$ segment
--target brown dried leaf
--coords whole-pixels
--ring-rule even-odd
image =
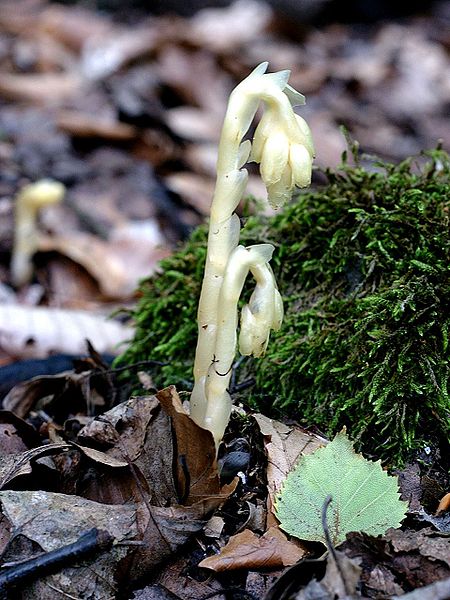
[[[138,535],[134,507],[130,505],[110,506],[100,504],[74,496],[38,491],[2,491],[0,495],[3,513],[15,531],[20,531],[21,535],[35,542],[45,551],[53,550],[76,541],[80,535],[94,527],[106,531],[115,538],[116,542],[136,539]],[[117,593],[116,574],[119,562],[128,554],[130,548],[115,545],[112,549],[96,556],[91,560],[85,560],[76,565],[62,569],[59,573],[43,578],[28,587],[21,597],[26,599],[55,600],[55,589],[64,596],[88,597],[94,600],[108,600]],[[7,559],[11,561],[15,559],[14,537],[7,551]]]
[[[136,523],[143,543],[122,567],[132,578],[141,577],[171,555],[193,535],[201,530],[214,509],[220,506],[235,488],[236,482],[220,488],[215,457],[215,447],[211,434],[197,426],[183,410],[175,389],[169,388],[160,394],[165,411],[156,402],[155,398],[133,399],[107,413],[87,426],[80,439],[110,447],[104,452],[84,447],[79,449],[92,463],[77,487],[78,491],[111,504],[137,502]],[[22,464],[5,464],[5,481],[31,470],[27,455],[21,455]],[[189,506],[179,506],[180,495],[175,492],[172,473],[178,468],[177,480],[182,476]],[[81,594],[82,577],[78,578],[77,573],[70,570],[74,583],[61,588],[68,594]],[[38,597],[47,598],[47,579],[30,587],[30,594],[40,593]],[[57,461],[66,477],[74,476],[69,466]],[[79,506],[85,506],[86,500],[55,494],[62,498],[69,498]],[[126,448],[134,459],[131,472],[121,470],[131,462]],[[61,445],[45,446],[43,452],[59,450]],[[184,460],[174,465],[173,456],[185,456]],[[102,594],[105,590],[101,585],[97,591]],[[62,445],[63,450],[74,446]],[[68,520],[72,509],[68,506]],[[145,480],[140,468],[145,472]],[[162,506],[154,506],[157,501]],[[45,509],[52,511],[54,506]]]
[[[262,571],[250,571],[247,576],[245,584],[245,592],[252,598],[263,598],[265,599],[269,589],[282,571],[271,570],[270,572]]]
[[[8,454],[17,454],[40,445],[40,437],[34,428],[20,417],[7,410],[0,410],[0,456],[4,456]]]
[[[215,446],[210,432],[202,429],[190,419],[183,409],[175,388],[168,388],[157,394],[157,401],[154,396],[132,398],[127,402],[113,408],[81,430],[78,439],[82,444],[106,446],[105,454],[133,463],[134,467],[145,482],[145,493],[153,507],[163,507],[181,504],[195,506],[194,512],[201,514],[203,519],[215,508],[223,503],[236,486],[236,482],[221,488],[217,470]],[[88,493],[90,497],[105,497],[104,482],[101,480],[91,481]]]
[[[418,513],[422,508],[421,502],[422,490],[420,472],[420,468],[418,463],[413,463],[406,466],[403,470],[398,472],[399,486],[401,493],[401,499],[407,501],[409,506],[408,511]]]
[[[446,493],[441,499],[438,506],[436,513],[437,516],[449,511],[450,509],[450,493]]]
[[[119,404],[92,421],[81,430],[78,435],[78,441],[83,444],[89,443],[108,448],[107,454],[120,460],[124,458],[124,451],[129,462],[136,460],[142,453],[147,435],[147,429],[151,420],[154,419],[159,410],[158,400],[153,396],[131,397],[127,402]],[[120,439],[120,445],[117,444]]]
[[[302,560],[283,572],[281,576],[270,589],[264,599],[269,600],[277,600],[281,598],[291,598],[297,600],[348,600],[365,597],[356,591],[360,581],[361,569],[359,565],[359,559],[351,559],[342,552],[336,551],[333,555],[329,554],[318,559],[308,559]]]
[[[80,52],[84,45],[87,39],[91,39],[108,37],[113,34],[113,28],[108,19],[96,12],[84,9],[77,6],[71,7],[55,5],[52,4],[44,9],[39,15],[39,28],[73,50]]]
[[[447,534],[442,534],[430,527],[419,531],[390,529],[382,538],[376,538],[362,534],[355,533],[349,534],[342,547],[347,556],[361,558],[363,567],[361,578],[370,592],[374,590],[375,594],[369,593],[370,597],[381,594],[386,589],[386,595],[401,594],[402,590],[415,589],[450,576],[450,546]]]
[[[254,417],[264,438],[265,447],[268,457],[267,475],[269,496],[268,503],[271,512],[275,497],[279,492],[286,477],[296,464],[300,456],[313,453],[319,447],[327,443],[325,439],[315,434],[306,431],[298,426],[289,426],[257,413]],[[272,515],[273,524],[277,523]]]
[[[35,75],[33,74],[21,75],[2,73],[0,76],[0,96],[12,101],[25,101],[33,104],[57,106],[78,94],[82,94],[84,84],[82,79],[74,74],[43,74]]]
[[[170,416],[174,430],[175,454],[178,458],[176,466],[176,479],[175,483],[181,503],[185,505],[190,505],[213,496],[220,495],[221,491],[216,458],[216,449],[213,437],[210,431],[201,428],[191,419],[184,409],[174,386],[171,386],[157,393],[157,397],[166,413]]]
[[[72,445],[65,443],[55,443],[42,446],[28,450],[19,454],[10,454],[0,456],[0,490],[9,485],[12,481],[18,477],[32,473],[33,467],[33,463],[37,460],[45,456],[50,456],[61,452],[70,449]]]
[[[346,600],[355,596],[360,579],[362,569],[359,565],[359,561],[354,559],[349,558],[342,552],[336,550],[334,554],[329,553],[327,560],[327,566],[325,575],[323,579],[320,583],[323,588],[328,591],[330,599],[339,599]],[[309,597],[305,594],[305,600]]]
[[[206,514],[201,507],[183,507],[179,506],[167,507],[159,507],[150,506],[150,514],[147,507],[142,507],[138,514],[138,521],[140,530],[145,529],[143,538],[144,545],[138,548],[134,557],[130,575],[131,579],[139,578],[153,569],[157,565],[177,551],[179,547],[186,543],[189,538],[203,529],[206,519]]]
[[[125,299],[133,295],[139,280],[155,271],[160,260],[171,253],[155,221],[148,220],[146,228],[144,223],[124,226],[111,232],[109,241],[105,241],[94,235],[82,232],[69,232],[64,235],[40,236],[39,249],[46,252],[57,251],[83,267],[96,279],[103,294],[108,297]]]
[[[6,455],[17,454],[27,450],[27,446],[26,446],[21,438],[18,434],[17,430],[12,423],[4,422],[0,422],[0,455]]]
[[[171,560],[169,564],[157,575],[154,586],[144,588],[138,593],[136,591],[133,600],[174,600],[175,596],[177,599],[199,599],[216,598],[216,600],[223,600],[220,591],[225,588],[218,580],[211,577],[204,581],[196,579],[189,574],[189,568],[191,564],[190,555],[184,556],[175,561]],[[155,595],[151,595],[153,591]]]
[[[5,409],[9,410],[18,416],[22,418],[26,417],[37,401],[44,397],[59,395],[68,385],[72,374],[76,380],[77,376],[68,371],[56,375],[38,376],[26,381],[19,383],[10,390],[3,400],[3,405]]]
[[[158,400],[153,395],[133,398],[118,405],[95,419],[79,432],[78,440],[83,444],[95,445],[106,448],[105,453],[120,460],[125,460],[132,464],[133,473],[143,481],[143,485],[139,489],[139,481],[131,485],[133,497],[142,498],[143,492],[153,506],[164,506],[175,504],[179,501],[173,483],[173,449],[172,430],[169,417],[162,411]],[[113,487],[121,487],[122,475],[118,474],[108,478],[95,476],[89,479],[84,495],[94,500],[101,499],[108,502],[118,501]]]
[[[381,566],[377,566],[371,570],[366,582],[366,589],[375,590],[377,595],[382,594],[386,597],[390,597],[396,594],[403,594],[403,588],[395,581],[395,575],[388,569],[382,565]]]
[[[419,531],[414,531],[410,530],[406,531],[392,529],[387,532],[386,537],[396,553],[418,553],[433,562],[439,561],[441,563],[445,564],[450,576],[450,544],[448,535],[438,533],[431,528],[427,528]]]
[[[393,596],[391,600],[448,600],[450,597],[450,577],[442,581],[437,581],[427,586],[422,587],[411,592],[397,596]]]
[[[198,211],[203,215],[208,215],[210,210],[211,201],[214,189],[214,184],[212,180],[206,177],[189,172],[180,172],[169,175],[164,179],[170,189],[174,191],[181,196],[184,201]]]
[[[289,566],[295,563],[303,557],[305,552],[300,543],[288,540],[286,536],[276,527],[271,527],[260,537],[248,529],[232,537],[217,555],[209,557],[200,562],[199,566],[211,569],[217,572],[239,569],[258,569],[263,568],[272,569]]]
[[[72,363],[76,370],[69,370],[60,372],[55,375],[39,375],[16,385],[8,392],[3,401],[3,406],[21,417],[26,417],[38,401],[42,401],[40,408],[44,408],[48,415],[54,417],[57,422],[61,423],[71,415],[78,413],[94,413],[108,403],[114,395],[114,381],[107,366],[88,342],[89,357],[71,360],[63,355],[56,360],[49,360],[39,361],[41,369],[47,368],[50,372]],[[87,418],[80,415],[79,420]],[[56,425],[48,423],[49,427]]]
[[[108,454],[95,449],[84,446],[78,444],[74,444],[86,457],[102,465],[115,468],[121,468],[128,467],[129,463],[124,460],[120,460]]]
[[[211,538],[218,539],[221,537],[223,529],[225,525],[225,522],[223,518],[219,516],[212,516],[208,521],[205,526],[204,531],[204,535]]]
[[[223,487],[218,494],[208,496],[189,506],[174,505],[170,506],[149,506],[146,502],[145,506],[141,506],[138,512],[138,520],[140,531],[145,530],[143,537],[144,546],[138,548],[133,558],[130,574],[131,579],[140,578],[152,570],[162,561],[173,555],[190,537],[203,529],[212,511],[221,506],[236,487],[236,481],[231,484]],[[161,451],[154,458],[156,463],[161,462]],[[149,487],[157,485],[157,481],[149,481]],[[171,497],[166,497],[166,503],[171,501]],[[153,504],[153,495],[148,496]],[[155,472],[162,468],[156,467]]]
[[[137,134],[136,128],[130,125],[108,118],[102,118],[97,115],[75,111],[64,110],[59,112],[56,119],[57,126],[63,131],[73,137],[84,138],[98,138],[113,141],[125,141],[134,139]]]
[[[138,549],[135,555],[131,569],[131,578],[140,578],[151,570],[163,560],[170,556],[193,535],[203,529],[212,512],[223,504],[236,487],[236,481],[217,490],[217,485],[215,477],[206,478],[202,483],[201,479],[203,472],[198,479],[202,485],[197,487],[194,479],[194,490],[203,490],[203,495],[196,495],[199,500],[189,506],[178,506],[173,482],[168,481],[175,469],[173,464],[168,467],[166,453],[171,457],[174,451],[167,451],[168,442],[176,448],[183,448],[186,433],[181,431],[187,415],[181,413],[182,407],[173,387],[163,391],[163,401],[171,415],[170,419],[163,409],[150,424],[146,439],[153,437],[155,433],[153,426],[159,422],[166,430],[165,439],[157,437],[154,446],[156,450],[152,456],[154,464],[152,473],[153,479],[147,482],[150,489],[159,485],[159,481],[167,480],[167,493],[164,506],[154,506],[154,496],[151,492],[149,496],[152,506],[145,504],[138,512],[138,519],[140,530],[146,529],[143,538],[144,546]],[[214,452],[212,465],[204,464],[206,473],[211,473],[216,465]],[[194,464],[187,453],[186,465],[195,467],[201,460]],[[206,486],[208,481],[211,489],[208,493]],[[206,451],[200,444],[200,451]],[[196,441],[195,436],[191,441]],[[203,431],[197,426],[198,430]]]

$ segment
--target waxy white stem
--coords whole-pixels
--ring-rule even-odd
[[[219,146],[216,187],[212,202],[205,271],[198,311],[198,340],[194,368],[194,387],[191,397],[191,416],[200,425],[212,431],[217,445],[221,440],[231,412],[231,400],[227,390],[236,349],[238,317],[237,304],[249,270],[256,281],[256,288],[242,314],[240,340],[241,353],[259,356],[266,350],[270,330],[280,328],[283,312],[281,298],[268,263],[274,248],[269,244],[256,245],[247,249],[239,245],[240,220],[234,212],[245,191],[248,175],[242,167],[250,159],[261,163],[261,175],[268,191],[268,199],[272,206],[279,207],[289,199],[295,186],[304,186],[310,183],[313,146],[309,129],[305,122],[293,112],[292,105],[304,103],[304,97],[287,84],[290,71],[266,74],[267,63],[262,63],[235,89],[230,97]],[[253,142],[243,140],[253,120],[260,101],[264,102],[266,111],[256,130]]]

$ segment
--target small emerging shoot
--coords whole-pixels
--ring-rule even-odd
[[[14,244],[11,265],[11,281],[16,288],[28,283],[31,279],[33,271],[32,258],[38,248],[37,216],[41,208],[62,201],[65,193],[65,188],[63,184],[49,179],[43,179],[35,183],[24,186],[19,192],[15,200],[15,219]]]

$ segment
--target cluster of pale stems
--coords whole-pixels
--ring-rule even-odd
[[[238,303],[248,272],[252,274],[256,284],[248,304],[242,308],[239,337],[239,350],[242,355],[262,356],[267,348],[270,331],[279,329],[283,318],[282,300],[269,264],[274,248],[271,244],[261,244],[245,247],[239,244],[240,220],[235,211],[243,195],[248,177],[247,171],[241,167],[247,162],[260,163],[260,173],[268,193],[268,201],[272,207],[279,208],[290,199],[295,186],[306,187],[310,182],[314,150],[310,130],[304,119],[294,113],[293,107],[305,103],[305,97],[288,85],[289,70],[266,74],[268,63],[262,63],[234,89],[230,97],[220,140],[217,164],[217,179],[211,210],[206,263],[198,311],[198,339],[194,367],[194,387],[191,397],[191,416],[198,425],[211,431],[218,447],[230,417],[232,403],[228,388],[237,347]],[[249,129],[262,100],[265,111],[255,131],[253,141],[243,139]]]

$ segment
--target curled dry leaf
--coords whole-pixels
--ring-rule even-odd
[[[72,445],[64,443],[59,443],[49,444],[28,450],[19,454],[14,454],[2,455],[0,458],[0,490],[9,485],[15,479],[23,475],[27,475],[31,473],[33,469],[33,463],[37,460],[45,456],[50,456],[61,452],[70,449]]]
[[[224,502],[236,487],[236,481],[227,486],[220,486],[215,457],[215,446],[210,432],[202,429],[191,420],[184,410],[175,388],[171,387],[158,393],[156,397],[133,398],[109,411],[83,429],[78,437],[85,443],[89,442],[110,446],[104,453],[120,457],[127,457],[145,480],[146,487],[141,489],[143,503],[138,507],[137,518],[142,536],[143,546],[137,549],[130,567],[130,575],[132,579],[140,577],[174,552],[194,534],[202,530],[212,512]],[[97,482],[99,495],[102,482]]]
[[[43,307],[28,307],[12,304],[2,304],[0,308],[0,348],[9,355],[22,358],[43,358],[55,353],[78,354],[86,353],[86,339],[92,339],[98,352],[118,354],[120,344],[131,338],[132,334],[132,329],[116,321],[108,320],[102,316],[91,314],[87,312]]]
[[[441,515],[444,513],[448,512],[450,509],[450,493],[446,493],[442,498],[439,503],[436,513],[437,516]]]
[[[303,557],[305,552],[300,543],[289,541],[285,535],[276,527],[270,527],[262,537],[247,529],[231,537],[227,544],[220,550],[219,554],[205,559],[198,565],[218,572],[239,569],[274,569],[289,566],[295,563]]]
[[[221,489],[216,458],[216,449],[212,433],[200,427],[191,419],[184,409],[174,386],[169,386],[156,394],[166,414],[170,417],[174,433],[176,464],[176,479],[175,483],[178,494],[183,504],[188,505],[214,497],[221,498]],[[234,489],[236,482],[233,483],[228,489]]]
[[[3,406],[20,417],[26,417],[39,401],[43,400],[39,408],[44,408],[48,416],[53,417],[59,424],[79,412],[78,419],[83,420],[109,404],[115,396],[115,382],[107,364],[102,362],[102,358],[90,345],[89,349],[90,356],[82,359],[72,355],[59,355],[52,360],[47,359],[27,361],[22,361],[16,369],[9,368],[7,372],[12,378],[4,390],[9,390],[3,400]],[[31,377],[33,373],[47,371],[56,371],[56,375],[39,375]],[[73,365],[77,370],[68,370],[57,372],[58,368],[67,368]],[[23,381],[11,387],[10,383],[22,377]],[[106,361],[113,357],[105,357]]]
[[[39,534],[45,514],[50,540],[71,541],[61,532],[76,529],[72,520],[75,514],[79,528],[72,537],[77,538],[85,529],[85,521],[77,514],[84,511],[95,517],[90,523],[106,530],[117,537],[117,533],[97,522],[97,513],[122,516],[125,508],[133,539],[138,539],[143,543],[128,554],[126,562],[121,563],[122,574],[133,580],[146,574],[170,556],[194,534],[202,530],[213,510],[219,507],[235,488],[236,482],[220,488],[215,457],[215,448],[210,432],[201,430],[184,411],[174,388],[169,388],[160,394],[162,406],[154,398],[134,399],[102,416],[102,424],[98,421],[87,426],[80,438],[91,443],[101,440],[107,448],[105,452],[77,445],[53,445],[36,450],[34,454],[20,456],[20,464],[5,464],[4,480],[9,481],[21,474],[30,472],[32,458],[46,452],[75,448],[91,461],[90,465],[96,474],[98,497],[103,499],[108,505],[77,497],[43,492],[22,493],[8,498],[21,515],[14,519],[13,511],[5,503],[5,515],[14,528],[22,524],[24,510],[20,503],[32,504],[27,516],[35,534]],[[54,579],[48,578],[29,587],[30,597],[51,598],[47,593],[47,586],[58,587],[68,594],[81,596],[87,593],[81,570],[71,569],[65,570]],[[90,576],[89,589],[94,598],[103,598],[116,572],[117,560],[108,556],[109,563],[104,582],[100,585],[95,577]],[[132,470],[133,476],[127,480],[129,488],[128,496],[120,487],[120,479],[124,477],[123,469],[127,464]],[[108,483],[120,491],[108,493],[102,487],[102,472],[108,473]],[[89,566],[95,575],[104,567],[104,554]],[[167,481],[163,497],[159,498],[160,507],[153,504],[158,500],[154,491],[161,495],[161,483]],[[145,454],[153,466],[142,476],[141,469],[147,468],[147,463],[141,459]],[[186,502],[189,506],[180,505],[180,489]],[[83,483],[84,493],[93,493]],[[207,455],[202,460],[197,457],[198,453]],[[133,461],[127,455],[128,444]],[[138,479],[132,489],[134,477]],[[24,529],[24,535],[28,536],[28,529]],[[110,453],[114,447],[116,456]],[[186,478],[181,481],[180,472]],[[39,504],[42,514],[36,509]],[[40,542],[36,537],[30,537],[35,541]],[[93,580],[97,587],[91,586]]]
[[[128,401],[114,407],[89,423],[78,433],[78,441],[82,444],[94,444],[98,447],[106,448],[109,455],[121,460],[125,451],[129,461],[135,461],[141,454],[145,445],[149,423],[159,411],[159,402],[154,396],[131,397]]]
[[[46,252],[55,251],[69,258],[86,269],[98,282],[101,292],[109,298],[127,298],[133,295],[139,280],[155,271],[160,260],[169,255],[170,251],[156,222],[149,220],[138,224],[131,224],[126,227],[119,228],[110,233],[109,240],[105,241],[91,234],[79,232],[69,233],[58,236],[40,236],[39,243],[39,249]]]
[[[129,463],[125,460],[120,460],[116,458],[98,450],[77,444],[74,444],[85,456],[94,461],[106,466],[115,468],[119,468],[128,467]]]
[[[222,504],[236,487],[236,480],[227,486],[221,487],[218,474],[214,441],[209,431],[204,430],[191,420],[183,408],[175,388],[169,387],[154,396],[135,397],[115,407],[94,420],[80,431],[77,439],[83,446],[92,445],[105,448],[105,454],[121,461],[125,460],[133,464],[146,483],[146,492],[153,507],[162,507],[183,505],[193,507],[194,512],[205,518],[216,508]],[[99,496],[102,482],[97,482]]]
[[[0,456],[4,456],[8,454],[16,454],[40,445],[40,437],[34,428],[28,423],[18,416],[7,410],[0,410]]]
[[[268,500],[269,508],[273,510],[274,500],[281,489],[282,484],[301,456],[312,453],[318,448],[326,444],[327,440],[317,435],[306,431],[298,426],[289,426],[260,414],[256,414],[254,417],[264,438],[264,443],[268,458],[267,475],[269,496]],[[272,515],[273,524],[277,523]]]
[[[77,374],[69,371],[55,375],[41,376],[37,376],[31,379],[20,383],[13,387],[3,399],[3,407],[22,418],[26,417],[35,405],[41,398],[59,395],[68,389],[73,390],[85,375]],[[75,405],[71,407],[74,409]]]
[[[92,421],[79,432],[78,440],[83,446],[92,445],[104,449],[105,454],[120,461],[125,460],[132,464],[136,474],[145,482],[144,489],[153,506],[163,506],[177,502],[173,479],[173,447],[170,420],[164,412],[155,396],[131,397],[127,402],[119,404]],[[104,501],[115,501],[116,495],[114,488],[120,488],[122,477],[119,473],[115,476],[110,474],[109,478],[92,477],[84,494],[94,499],[100,498]],[[133,495],[142,497],[142,490],[134,489]],[[130,486],[136,489],[136,482]]]

